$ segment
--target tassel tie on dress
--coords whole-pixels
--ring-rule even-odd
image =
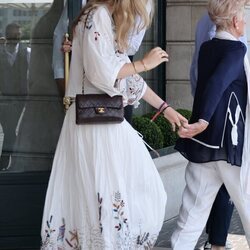
[[[143,136],[140,132],[136,131],[141,138],[144,144],[150,149],[158,156],[156,157],[160,157],[160,154],[154,149],[145,141],[143,140]]]
[[[231,109],[230,111],[230,107],[229,109],[228,107],[229,119],[232,125],[232,129],[231,134],[232,144],[235,146],[239,145],[238,144],[238,138],[237,123],[238,123],[241,112],[241,109],[239,105],[238,104],[236,109],[235,116],[235,121],[233,121]]]

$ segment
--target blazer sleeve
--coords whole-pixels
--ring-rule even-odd
[[[199,111],[200,116],[199,118],[205,120],[209,122],[215,111],[222,97],[224,92],[230,85],[233,81],[237,79],[240,71],[244,65],[244,56],[246,52],[246,47],[242,44],[243,45],[232,49],[226,53],[217,66],[216,69],[210,78],[209,78],[202,96],[202,101],[200,104],[200,113]]]

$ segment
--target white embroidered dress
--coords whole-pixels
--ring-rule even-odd
[[[47,193],[41,230],[42,242],[41,249],[48,250],[91,249],[95,250],[104,249],[150,249],[154,244],[162,225],[165,212],[166,194],[158,172],[141,138],[126,120],[119,124],[75,125],[75,105],[72,104],[66,114],[55,155]],[[136,104],[147,88],[146,84],[138,74],[119,81],[115,81],[120,68],[129,60],[127,56],[121,54],[116,50],[111,16],[105,7],[101,6],[89,13],[76,27],[74,35],[69,84],[66,94],[74,97],[77,93],[81,93],[83,83],[85,94],[106,92],[110,95],[123,94],[125,103]]]

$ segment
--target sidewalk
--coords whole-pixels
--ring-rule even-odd
[[[232,243],[233,247],[232,250],[249,250],[245,237],[243,228],[237,211],[235,210],[234,210],[229,230],[228,240]],[[153,250],[169,250],[171,249],[170,238],[175,227],[176,223],[176,218],[175,218],[165,222],[163,226],[157,241],[156,246]],[[198,242],[195,250],[201,250],[207,238],[207,236],[205,232],[203,232]]]

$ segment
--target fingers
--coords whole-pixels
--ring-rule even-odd
[[[152,69],[156,67],[160,64],[164,62],[168,62],[169,61],[167,52],[160,48],[161,47],[157,47],[152,49],[144,56],[143,60],[147,66],[148,69]]]
[[[179,137],[184,138],[190,138],[187,133],[188,133],[188,130],[186,128],[182,127],[180,127],[178,131],[178,133]]]
[[[188,123],[188,122],[187,118],[186,118],[179,113],[178,112],[178,116],[182,124],[183,123]]]
[[[180,137],[185,138],[191,138],[204,131],[204,129],[200,128],[200,125],[197,121],[196,123],[190,124],[185,124],[185,126],[180,127],[178,133]]]
[[[176,124],[174,123],[170,124],[172,125],[172,129],[174,133],[176,130]]]
[[[186,133],[190,133],[191,126],[188,124],[188,120],[186,118],[182,119],[182,117],[178,117],[178,114],[174,122],[171,123],[173,131],[177,130],[176,129],[176,125],[178,128],[178,135],[180,130],[182,134],[183,132],[183,137],[190,136],[190,135]]]
[[[178,118],[177,116],[176,118],[172,123],[171,121],[172,130],[175,131],[176,131],[177,126],[178,128],[182,127],[182,123],[181,122]]]
[[[191,129],[189,128],[191,127],[186,128],[188,127],[180,127],[178,131],[178,135],[182,138],[191,138],[195,135]]]
[[[162,50],[160,50],[157,52],[159,57],[161,57],[159,58],[164,60],[162,61],[168,61],[168,57],[169,57],[166,51],[165,51],[161,49]]]
[[[176,131],[176,127],[177,125],[178,129],[182,127],[183,125],[180,119],[177,117],[178,118],[174,121],[176,122],[171,123],[173,131]]]
[[[176,130],[176,126],[179,127],[183,126],[182,125],[181,120],[180,118],[182,118],[178,116],[178,112],[176,112],[173,108],[169,107],[163,112],[166,119],[168,119],[171,124],[173,132],[174,131]]]
[[[155,47],[157,48],[152,49],[152,52],[154,52],[161,58],[167,59],[164,61],[168,61],[168,57],[169,57],[166,51],[159,47]]]
[[[72,45],[72,42],[69,40],[64,40],[63,43],[63,45]]]
[[[68,44],[66,46],[64,43],[61,50],[64,52],[71,52],[72,48],[72,46]]]
[[[65,40],[62,44],[62,48],[60,49],[64,52],[71,52],[72,48],[72,42],[68,40]]]
[[[161,58],[166,58],[168,61],[168,54],[166,53],[167,52],[162,50],[160,53]]]

